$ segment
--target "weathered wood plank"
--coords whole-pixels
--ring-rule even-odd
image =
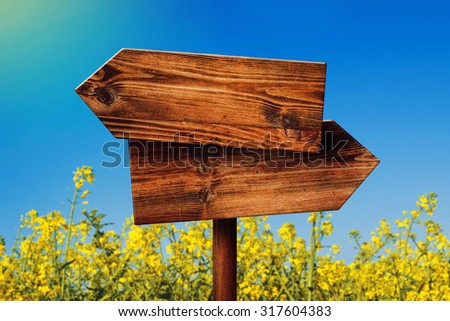
[[[213,143],[225,146],[238,146],[243,143],[256,148],[267,148],[280,146],[284,149],[315,152],[320,144],[324,97],[326,65],[321,63],[194,54],[141,50],[123,49],[75,90],[115,137],[160,141],[173,141],[180,136],[192,143]]]
[[[379,160],[333,121],[323,122],[322,149],[319,154],[308,154],[290,151],[225,148],[210,145],[203,148],[199,146],[174,143],[136,141],[130,140],[130,164],[135,223],[139,224],[242,217],[246,216],[332,210],[338,210],[362,182],[378,164]]]

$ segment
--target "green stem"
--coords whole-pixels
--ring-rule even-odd
[[[288,288],[287,288],[283,282],[281,282],[281,289],[288,297],[290,301],[296,301],[294,297],[292,295]],[[277,275],[280,281],[282,278],[278,270],[279,269],[274,269],[274,270]],[[280,292],[281,294],[281,291]]]
[[[407,257],[407,253],[409,242],[410,237],[413,224],[415,220],[414,216],[411,220],[410,224],[409,224],[405,240],[404,251],[404,259],[407,263],[408,262]],[[403,292],[404,285],[403,282],[403,277],[400,277],[399,279],[400,295],[400,300],[402,301],[404,297]],[[406,263],[403,267],[402,276],[405,276],[406,270]]]
[[[13,254],[15,253],[17,249],[17,245],[21,234],[21,232],[23,228],[23,215],[20,220],[21,223],[17,232],[13,246],[11,250],[12,255]]]
[[[65,251],[64,258],[66,264],[68,261],[67,259],[72,233],[73,218],[74,214],[77,197],[78,197],[79,189],[76,189],[74,193],[73,199],[70,212],[68,229],[67,238],[65,246]],[[62,276],[61,293],[61,300],[65,299],[64,298],[65,288],[65,278],[66,274],[63,270]]]
[[[411,234],[412,227],[415,220],[413,217],[408,227],[407,233],[405,241],[404,252],[404,257],[406,261],[407,252],[407,248],[409,243],[409,239]]]
[[[308,276],[308,286],[307,284],[308,292],[308,301],[312,301],[314,298],[314,286],[313,282],[314,278],[314,270],[316,251],[316,242],[315,229],[316,223],[317,222],[313,221],[311,230],[310,239],[310,258]]]

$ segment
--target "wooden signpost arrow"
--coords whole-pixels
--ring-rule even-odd
[[[178,136],[188,139],[195,133],[195,140],[202,144],[214,142],[221,145],[238,146],[243,143],[257,148],[272,148],[283,142],[286,149],[301,151],[316,151],[320,140],[323,109],[326,64],[319,63],[193,54],[123,49],[75,90],[115,137],[160,141],[172,141]]]
[[[291,61],[123,49],[77,88],[77,92],[105,125],[115,136],[128,138],[135,224],[144,224],[213,219],[213,296],[215,300],[235,300],[237,287],[236,274],[236,217],[333,210],[338,210],[378,164],[379,160],[332,120],[322,122],[325,75],[325,64]]]
[[[130,140],[129,146],[131,175],[135,223],[140,224],[212,219],[234,218],[248,216],[333,210],[339,209],[376,166],[379,160],[362,146],[336,123],[332,121],[325,121],[323,125],[323,149],[317,154],[305,154],[299,152],[225,147],[193,145],[174,143],[149,142]]]

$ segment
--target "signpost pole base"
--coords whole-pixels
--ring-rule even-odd
[[[213,300],[218,301],[237,301],[237,218],[232,218],[230,219],[223,219],[213,220]]]

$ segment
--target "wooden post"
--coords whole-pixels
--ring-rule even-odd
[[[223,219],[213,220],[213,299],[216,301],[237,301],[237,218],[232,218],[230,219]]]

